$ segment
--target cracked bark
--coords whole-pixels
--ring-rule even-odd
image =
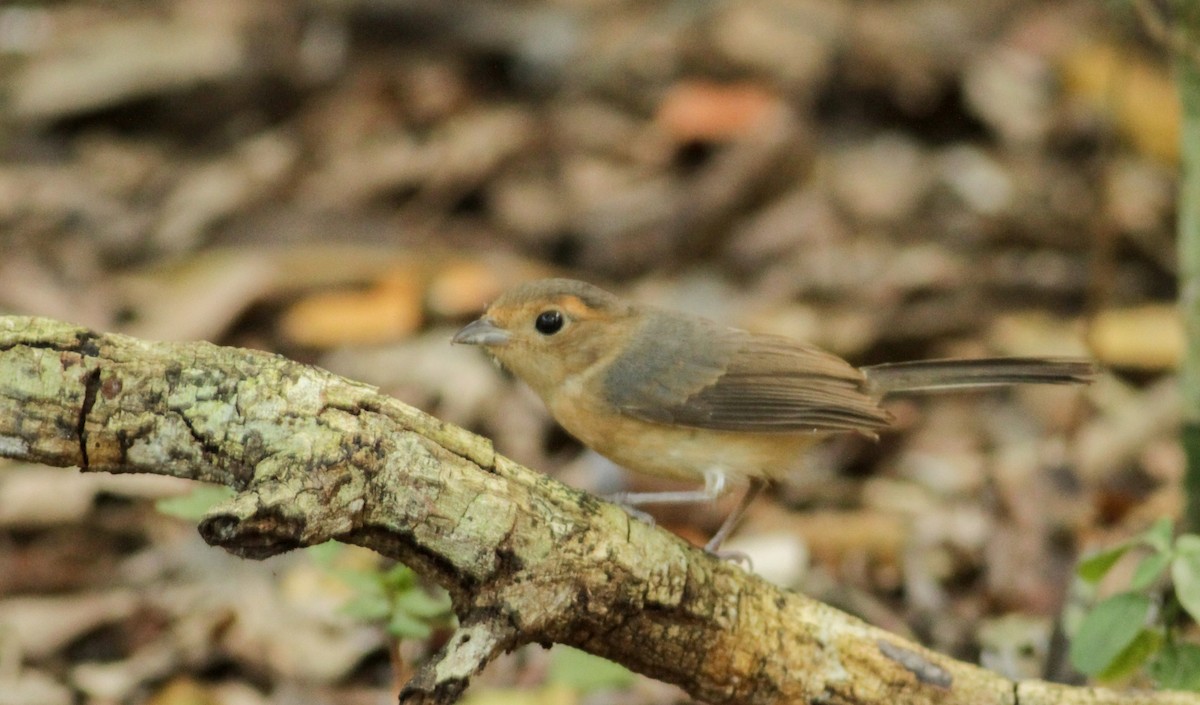
[[[799,594],[778,589],[730,564],[716,561],[664,531],[631,520],[622,510],[498,456],[489,441],[424,414],[366,386],[271,354],[196,343],[152,343],[44,319],[0,316],[0,455],[89,471],[163,474],[232,486],[240,494],[210,512],[198,526],[205,540],[241,556],[259,558],[332,539],[372,548],[436,579],[449,590],[462,625],[441,653],[424,666],[400,694],[404,703],[450,703],[459,697],[473,674],[498,654],[527,643],[566,643],[619,662],[636,671],[680,685],[695,697],[713,703],[1200,703],[1197,694],[1116,692],[1031,681],[1015,682],[901,639]]]

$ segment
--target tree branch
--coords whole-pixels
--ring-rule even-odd
[[[669,533],[632,520],[621,510],[496,455],[490,442],[382,395],[375,389],[275,355],[206,344],[151,343],[44,319],[0,316],[0,455],[90,471],[164,474],[229,485],[240,494],[210,512],[198,527],[206,541],[242,556],[260,558],[331,539],[366,546],[431,576],[449,590],[462,625],[440,654],[423,667],[400,695],[403,703],[451,703],[461,694],[471,676],[499,653],[530,642],[570,644],[684,688],[697,698],[714,703],[1200,703],[1200,696],[1177,693],[1124,694],[1031,681],[1018,684],[894,636],[798,594],[787,592],[690,547]]]

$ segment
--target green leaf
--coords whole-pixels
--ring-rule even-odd
[[[578,692],[585,693],[603,689],[610,689],[626,687],[633,683],[633,674],[622,666],[607,660],[570,647],[556,645],[551,652],[551,661],[548,674],[548,682],[564,684]]]
[[[396,592],[401,592],[413,589],[416,585],[417,581],[416,573],[410,568],[403,564],[396,564],[386,571],[382,573],[380,577],[382,584],[386,586],[389,591]]]
[[[450,608],[450,601],[447,595],[435,596],[420,588],[414,588],[394,598],[394,608],[408,613],[416,617],[427,618],[439,617],[446,614]]]
[[[333,567],[338,556],[343,551],[344,545],[334,540],[330,540],[323,543],[311,546],[306,549],[306,552],[312,561],[323,568],[328,569]]]
[[[364,594],[350,600],[342,606],[341,612],[352,618],[365,622],[374,622],[389,617],[394,611],[391,602],[382,595],[368,595]]]
[[[1200,646],[1193,644],[1177,644],[1166,644],[1155,661],[1150,662],[1148,671],[1160,687],[1166,689],[1200,691]]]
[[[1171,552],[1155,552],[1143,557],[1134,572],[1129,585],[1130,591],[1139,591],[1153,584],[1168,566],[1172,558]]]
[[[235,495],[234,490],[226,486],[214,485],[199,485],[186,495],[161,499],[156,502],[155,507],[160,513],[190,521],[197,521],[204,517],[211,508]]]
[[[1139,536],[1139,540],[1161,553],[1169,552],[1174,529],[1174,523],[1170,518],[1164,517],[1158,520],[1147,530]]]
[[[1127,677],[1137,671],[1148,659],[1159,651],[1163,642],[1162,634],[1155,630],[1143,629],[1128,646],[1115,658],[1113,662],[1098,675],[1101,680],[1112,681]]]
[[[1176,551],[1182,553],[1200,553],[1200,536],[1193,534],[1181,534],[1176,541]]]
[[[1191,616],[1193,620],[1200,621],[1200,551],[1193,551],[1177,544],[1180,549],[1172,561],[1171,566],[1176,596],[1180,603]],[[1185,537],[1180,537],[1180,545]]]
[[[1090,583],[1098,583],[1115,564],[1129,549],[1130,545],[1126,543],[1110,549],[1104,550],[1091,556],[1080,563],[1076,570],[1079,577]]]
[[[1083,673],[1092,676],[1098,675],[1115,663],[1120,655],[1129,647],[1142,631],[1151,607],[1151,601],[1147,596],[1133,593],[1121,593],[1099,603],[1085,617],[1071,643],[1069,653],[1072,663]]]
[[[428,637],[432,631],[432,626],[426,621],[414,617],[400,610],[394,610],[387,627],[389,633],[402,638],[423,639]]]

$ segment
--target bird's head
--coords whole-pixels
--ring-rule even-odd
[[[461,329],[452,339],[454,343],[482,346],[505,367],[528,384],[544,399],[551,399],[557,387],[596,363],[619,352],[622,340],[631,333],[636,322],[634,308],[608,292],[587,283],[565,279],[545,279],[522,284],[508,291],[488,307],[484,315]]]

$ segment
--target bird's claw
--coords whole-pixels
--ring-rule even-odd
[[[727,561],[738,564],[748,572],[753,572],[753,562],[749,555],[743,551],[735,550],[715,550],[705,547],[704,552],[722,561]]]

